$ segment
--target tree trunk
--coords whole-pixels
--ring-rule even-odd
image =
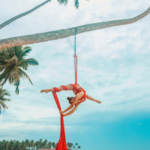
[[[150,12],[150,6],[147,10],[135,17],[126,19],[114,20],[105,22],[101,22],[84,25],[79,26],[66,29],[64,29],[53,31],[43,33],[39,33],[30,35],[14,37],[6,39],[4,39],[0,40],[0,50],[5,49],[3,48],[8,48],[16,46],[22,46],[22,45],[38,43],[48,41],[60,39],[68,37],[74,35],[74,32],[77,27],[77,34],[78,34],[90,31],[98,30],[106,28],[109,28],[115,26],[125,25],[130,24],[136,22],[141,19],[148,15]]]
[[[49,2],[50,2],[50,0],[46,0],[46,1],[29,10],[14,17],[8,20],[1,24],[0,25],[0,29],[1,29],[8,25],[16,20],[29,14],[30,13],[31,13],[44,5]]]

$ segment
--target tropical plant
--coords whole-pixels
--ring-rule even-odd
[[[31,52],[31,48],[30,47],[26,47],[18,46],[17,47],[7,48],[0,51],[0,83],[2,87],[8,80],[10,82],[8,83],[15,85],[16,89],[15,91],[18,95],[19,93],[20,78],[24,78],[28,79],[31,84],[32,84],[32,82],[30,78],[26,72],[25,72],[31,64],[32,65],[38,65],[38,62],[33,58],[26,58],[27,54],[29,54]]]
[[[6,101],[10,101],[11,100],[6,97],[11,95],[8,93],[9,92],[4,89],[0,88],[0,111],[1,113],[2,108],[5,109],[7,109],[7,105],[5,103]]]
[[[44,141],[40,139],[41,140],[36,141],[32,140],[18,141],[15,140],[7,141],[6,140],[0,141],[0,150],[34,150],[45,149],[43,148],[48,149],[50,148],[55,149],[56,147],[56,143],[54,142],[52,142],[45,140]],[[78,148],[76,144],[71,143],[67,143],[68,147],[68,150],[79,150],[80,148],[80,147],[78,144]],[[37,145],[38,142],[38,147]]]

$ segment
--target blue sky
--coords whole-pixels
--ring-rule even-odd
[[[81,145],[83,150],[126,150],[134,149],[139,150],[148,150],[150,146],[150,102],[149,98],[150,94],[149,90],[150,88],[150,45],[149,40],[150,34],[149,30],[150,16],[147,16],[139,22],[129,25],[85,33],[77,36],[77,49],[79,57],[79,83],[86,89],[88,94],[103,101],[101,105],[88,101],[82,104],[72,116],[65,118],[67,141],[77,142]],[[73,64],[73,37],[65,39],[30,45],[33,49],[30,56],[36,58],[39,62],[39,66],[29,68],[28,72],[34,84],[32,87],[27,81],[23,80],[20,89],[20,96],[14,95],[14,87],[7,85],[4,87],[10,90],[12,101],[8,103],[9,110],[3,112],[0,118],[0,139],[23,139],[27,138],[32,139],[46,138],[52,141],[57,141],[59,136],[59,114],[51,94],[41,94],[39,90],[70,83],[74,81]],[[15,36],[49,31],[95,22],[132,17],[144,11],[150,4],[150,0],[101,0],[89,1],[83,0],[78,11],[71,2],[66,6],[60,5],[55,1],[50,3],[33,13],[11,24],[0,31],[0,39]],[[31,8],[43,0],[21,0],[4,0],[0,6],[0,21],[2,22],[15,15]],[[61,92],[59,97],[63,108],[67,107],[66,96],[73,94],[70,92]]]

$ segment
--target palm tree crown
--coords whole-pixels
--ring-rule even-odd
[[[20,79],[24,77],[24,78],[28,79],[31,84],[33,83],[25,71],[26,70],[27,70],[30,65],[38,65],[38,63],[35,59],[31,58],[29,58],[27,59],[26,57],[29,52],[31,52],[31,48],[29,47],[25,47],[23,48],[22,46],[18,46],[16,47],[9,48],[2,50],[4,51],[0,51],[0,84],[3,86],[8,80],[9,82],[9,83],[14,85],[16,86],[16,90],[15,90],[18,95],[19,93],[19,91]]]

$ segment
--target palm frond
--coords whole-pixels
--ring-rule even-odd
[[[68,0],[56,0],[61,4],[67,4],[68,2]]]
[[[10,96],[10,94],[7,90],[0,88],[0,99],[5,96]]]
[[[16,89],[15,90],[16,94],[19,94],[19,90],[20,80],[19,80],[15,83]]]
[[[79,0],[75,0],[75,7],[78,8],[79,8]]]
[[[24,47],[22,51],[21,56],[22,57],[26,56],[27,54],[31,52],[32,48],[31,50],[31,47]]]
[[[27,74],[26,72],[25,72],[21,69],[19,69],[19,74],[23,77],[24,77],[29,80],[30,83],[33,84],[30,78]]]
[[[8,108],[6,104],[0,100],[0,105],[5,109],[7,109]]]
[[[25,59],[21,61],[23,62],[20,62],[19,66],[26,70],[27,70],[28,66],[30,65],[34,65],[34,66],[39,64],[37,60],[32,58],[28,58],[30,59]]]
[[[10,96],[10,94],[7,90],[3,89],[3,92],[5,96]]]
[[[23,51],[21,46],[15,46],[17,47],[13,47],[14,54],[15,58],[16,56],[18,60],[21,60],[22,58],[22,53]]]
[[[5,67],[4,65],[0,65],[0,73],[4,71]]]
[[[39,64],[37,60],[33,58],[28,58],[30,59],[25,59],[26,62],[30,65],[38,65]]]

